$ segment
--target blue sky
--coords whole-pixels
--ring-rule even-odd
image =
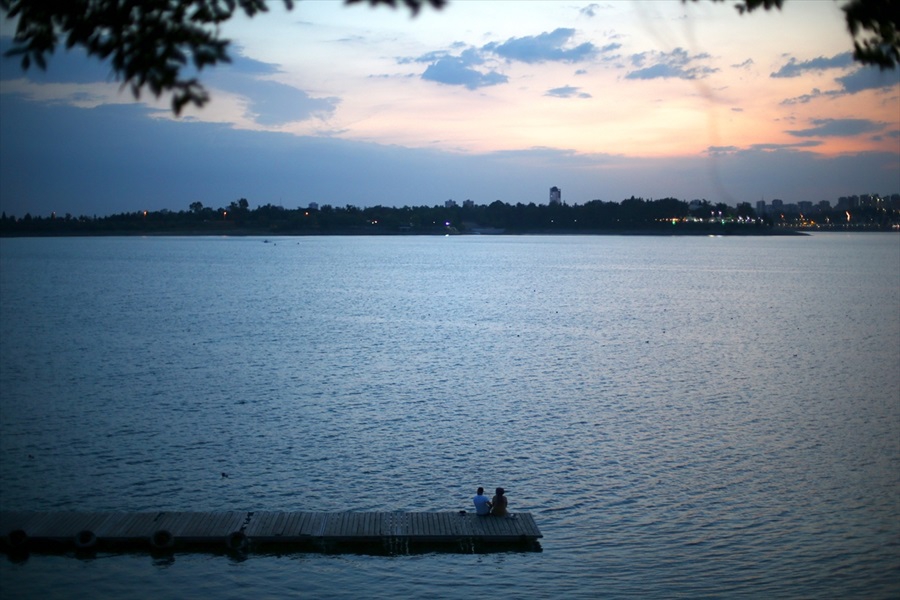
[[[628,197],[702,199],[732,204],[780,198],[787,202],[833,200],[845,194],[900,192],[900,73],[861,67],[850,58],[851,45],[837,2],[788,0],[783,11],[739,16],[729,4],[664,2],[503,2],[453,1],[442,11],[424,9],[416,19],[403,11],[322,0],[301,0],[290,13],[276,3],[266,15],[226,23],[233,63],[200,73],[213,101],[174,118],[167,99],[143,94],[137,102],[110,74],[109,67],[76,51],[52,56],[48,71],[22,71],[15,59],[0,60],[0,209],[9,214],[105,214],[158,209],[184,210],[195,200],[215,208],[246,197],[252,207],[269,203],[294,208],[314,203],[338,205],[436,205],[447,201],[547,203],[550,186],[561,187],[564,202],[619,201]],[[0,23],[0,47],[8,48],[15,23]]]

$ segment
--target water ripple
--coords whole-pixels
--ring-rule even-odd
[[[134,557],[110,557],[127,576],[109,580],[109,598],[133,585],[169,585],[162,597],[246,595],[254,585],[275,598],[293,594],[297,571],[311,596],[422,597],[442,590],[459,597],[500,589],[512,597],[680,596],[889,597],[900,594],[900,400],[895,365],[900,363],[900,256],[896,237],[865,237],[853,254],[829,237],[798,240],[731,240],[596,238],[301,239],[274,248],[254,239],[0,240],[1,507],[46,510],[467,510],[475,486],[506,486],[513,510],[534,512],[546,538],[537,554],[254,557],[236,564],[218,557],[180,556],[163,566]],[[43,596],[45,578],[59,590],[73,589],[74,572],[50,557],[3,569],[3,578]]]

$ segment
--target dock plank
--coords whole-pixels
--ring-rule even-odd
[[[303,535],[304,529],[304,525],[309,516],[309,513],[291,513],[291,517],[285,527],[285,535],[292,536]]]
[[[277,526],[278,535],[283,537],[291,535],[292,523],[295,517],[295,513],[289,512],[284,512],[279,515]]]
[[[145,513],[132,514],[130,519],[123,521],[121,530],[114,537],[125,539],[137,537],[148,538],[159,529],[159,520],[163,514],[159,512],[147,512]]]
[[[121,529],[124,523],[128,521],[129,515],[126,513],[109,513],[107,519],[99,526],[95,527],[94,532],[98,537],[112,537],[117,531]]]
[[[275,534],[280,537],[283,537],[286,533],[286,528],[292,516],[292,513],[280,512],[276,522],[275,529]]]
[[[225,537],[233,531],[228,528],[227,521],[227,513],[217,512],[212,513],[206,513],[204,519],[196,524],[195,531],[196,535],[203,537],[212,537],[214,536]]]
[[[279,533],[278,528],[278,522],[281,513],[275,512],[269,512],[267,515],[264,528],[266,538],[270,538],[277,537]]]
[[[211,517],[210,513],[192,512],[185,515],[181,529],[181,538],[188,538],[192,539],[202,535],[201,531],[206,528]]]
[[[175,513],[171,513],[171,519],[163,522],[168,524],[165,528],[171,532],[176,538],[188,537],[186,534],[188,525],[194,516],[194,513],[182,512],[177,512]]]
[[[236,528],[234,524],[237,520],[234,513],[228,512],[218,512],[210,514],[202,527],[198,529],[198,534],[209,537],[212,536],[226,536],[239,529],[239,522]]]
[[[276,512],[268,512],[265,528],[267,538],[276,537],[278,534],[278,527],[277,529],[280,513]]]
[[[268,528],[271,512],[254,511],[246,528],[244,533],[252,539],[266,537],[268,533]]]
[[[317,512],[312,515],[311,524],[311,535],[317,537],[323,537],[325,529],[327,525],[327,518],[326,520],[327,513]]]
[[[293,513],[285,529],[286,535],[293,536],[300,536],[304,535],[305,527],[309,517],[309,513]]]

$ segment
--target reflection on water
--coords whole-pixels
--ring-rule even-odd
[[[251,238],[0,239],[0,449],[0,504],[4,510],[191,510],[438,511],[466,509],[477,485],[506,487],[511,510],[533,512],[544,536],[541,553],[256,554],[239,563],[224,556],[178,554],[163,566],[147,556],[112,555],[79,561],[53,555],[0,566],[4,589],[53,598],[88,588],[105,598],[150,588],[160,597],[308,594],[313,597],[465,596],[500,589],[516,597],[623,595],[890,596],[900,591],[900,384],[900,239],[895,235],[867,234],[764,239],[587,237],[285,238],[273,245]]]

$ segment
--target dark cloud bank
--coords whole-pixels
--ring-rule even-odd
[[[0,94],[0,209],[12,215],[62,213],[98,215],[145,210],[184,210],[194,200],[216,208],[244,196],[253,206],[270,203],[291,208],[310,204],[412,206],[441,204],[449,198],[487,204],[497,199],[511,203],[546,203],[549,187],[560,186],[565,202],[581,203],[594,199],[619,201],[632,195],[653,198],[672,196],[684,199],[703,198],[730,203],[777,197],[787,201],[833,199],[843,195],[868,192],[895,193],[900,176],[896,154],[864,154],[824,160],[804,150],[802,141],[797,147],[730,149],[700,157],[669,159],[640,159],[609,155],[581,155],[568,151],[543,148],[471,156],[339,140],[236,130],[225,125],[149,118],[150,110],[136,104],[83,109],[60,105],[39,104],[8,94]]]

